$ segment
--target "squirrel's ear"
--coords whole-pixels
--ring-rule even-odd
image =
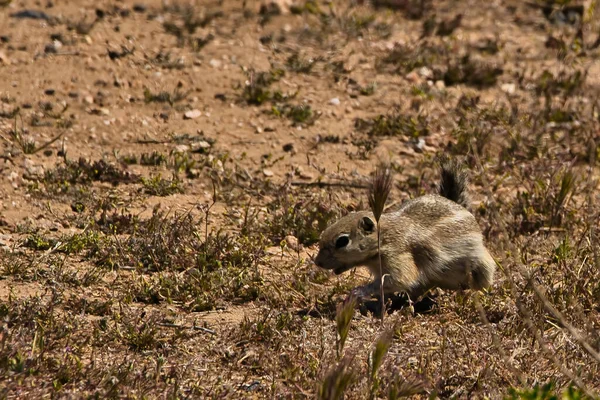
[[[359,223],[359,227],[365,232],[370,233],[374,231],[375,225],[374,221],[370,218],[366,216],[361,219]]]

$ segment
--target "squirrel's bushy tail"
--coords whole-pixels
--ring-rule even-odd
[[[441,168],[441,180],[438,186],[438,194],[459,204],[468,209],[470,208],[470,198],[468,188],[468,184],[469,182],[467,173],[458,160],[443,155],[438,157],[438,162]]]

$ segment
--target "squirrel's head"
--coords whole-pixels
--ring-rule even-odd
[[[377,254],[377,240],[376,223],[373,214],[365,211],[352,213],[342,218],[326,229],[321,235],[319,245],[319,251],[314,261],[316,265],[322,268],[335,271],[334,273],[339,274],[352,268],[357,266],[369,264]]]

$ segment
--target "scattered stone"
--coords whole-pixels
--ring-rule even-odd
[[[70,91],[68,94],[68,95],[70,98],[74,98],[75,99],[79,97],[79,93],[75,91]]]
[[[55,89],[46,89],[44,92],[45,94],[49,96],[53,96],[55,93]]]
[[[195,119],[201,116],[201,111],[194,109],[195,110],[190,110],[185,112],[184,115],[184,119],[187,120],[191,119]]]
[[[274,176],[274,174],[271,170],[267,169],[265,169],[262,171],[263,173],[266,177],[270,177]]]
[[[299,168],[297,171],[299,177],[304,180],[313,180],[313,175]]]
[[[27,10],[23,10],[10,14],[11,19],[12,18],[21,19],[33,19],[44,20],[48,21],[54,18],[47,14],[42,11],[37,10],[33,10],[25,9]]]
[[[329,103],[332,105],[336,106],[340,105],[340,99],[336,97],[331,99],[330,99]]]
[[[420,153],[423,152],[425,145],[426,144],[424,139],[423,138],[419,138],[414,144],[414,150]]]
[[[145,13],[147,10],[147,6],[143,4],[137,3],[133,5],[133,11],[139,13]]]
[[[28,176],[28,177],[33,178],[39,178],[43,177],[44,173],[44,169],[43,166],[33,164],[35,163],[29,159],[25,158],[23,162],[23,165]]]
[[[0,64],[8,65],[10,64],[10,60],[6,55],[4,52],[0,51]]]
[[[56,54],[58,51],[54,43],[50,43],[45,46],[44,51],[47,54]]]
[[[189,152],[190,148],[190,146],[186,145],[177,145],[174,150],[174,152],[179,153],[185,153]]]
[[[428,79],[432,79],[433,77],[433,71],[429,68],[425,66],[424,66],[419,69],[419,74],[424,78]]]
[[[92,104],[94,103],[94,99],[93,96],[89,95],[88,95],[84,97],[84,102],[88,104]]]
[[[506,93],[510,94],[514,94],[516,90],[516,85],[513,83],[506,83],[501,85],[501,90]]]
[[[214,68],[220,68],[222,66],[222,62],[219,60],[215,59],[211,59],[209,62],[209,66],[210,65]]]
[[[212,146],[211,145],[210,143],[206,141],[197,141],[199,142],[194,142],[191,144],[191,148],[192,152],[197,153],[203,153]]]
[[[405,78],[410,82],[416,84],[421,82],[422,80],[418,73],[415,71],[411,71],[411,72],[407,74]]]
[[[299,251],[302,247],[299,241],[296,237],[292,235],[289,235],[285,237],[285,241],[288,247],[289,248],[295,251]]]
[[[294,151],[294,147],[293,143],[287,143],[289,144],[285,144],[283,147],[284,152],[292,152]]]

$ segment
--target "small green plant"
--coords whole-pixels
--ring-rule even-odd
[[[284,75],[284,70],[273,68],[269,71],[265,72],[256,72],[252,70],[246,72],[247,78],[247,83],[244,85],[242,93],[242,99],[251,105],[260,105],[272,99],[274,95],[270,90],[270,86],[275,82],[279,81]]]
[[[181,181],[176,177],[170,180],[162,178],[160,174],[156,175],[149,178],[142,177],[141,182],[145,193],[154,196],[158,196],[162,197],[185,192]]]
[[[580,400],[588,398],[581,390],[573,386],[570,386],[562,392],[562,396],[555,388],[554,383],[547,383],[542,385],[535,385],[534,387],[525,389],[519,389],[511,388],[507,396],[505,396],[505,400],[560,400],[558,399],[567,400]]]
[[[355,128],[360,131],[367,131],[368,135],[372,137],[389,136],[404,136],[410,138],[417,138],[429,135],[429,130],[427,121],[425,117],[421,115],[414,117],[403,114],[397,111],[386,114],[382,114],[367,120],[359,118],[355,120]]]
[[[302,3],[298,2],[298,4],[293,4],[290,9],[291,14],[300,14],[307,13],[311,14],[318,15],[323,13],[320,8],[318,2],[315,0],[306,0]]]
[[[451,86],[459,84],[464,84],[482,89],[490,87],[495,85],[499,76],[503,75],[503,69],[499,67],[479,62],[476,62],[471,59],[469,55],[466,55],[457,62],[450,65],[444,75],[444,82],[447,86]]]
[[[42,181],[47,191],[54,194],[65,193],[70,191],[73,186],[86,186],[93,182],[97,181],[110,183],[115,186],[122,183],[135,183],[139,181],[139,177],[118,166],[111,164],[103,159],[91,162],[82,157],[76,161],[72,161],[65,158],[62,164],[57,165],[54,169],[46,170],[44,177]]]
[[[31,234],[25,241],[23,245],[24,247],[29,248],[33,250],[39,251],[43,251],[48,250],[57,244],[57,241],[53,239],[49,239],[42,236],[38,234]]]
[[[359,93],[364,96],[369,96],[373,95],[376,91],[377,87],[377,83],[373,82],[365,86],[360,86],[359,89]]]
[[[162,153],[157,151],[153,151],[152,153],[143,153],[140,157],[140,164],[146,166],[157,166],[165,164],[167,161],[167,156]]]
[[[167,103],[172,106],[179,102],[183,100],[188,96],[190,92],[184,92],[177,88],[171,92],[167,91],[161,91],[157,93],[151,92],[149,88],[144,88],[144,99],[146,103],[158,102],[159,103]]]
[[[266,206],[270,217],[267,219],[266,224],[269,236],[273,243],[280,243],[288,235],[294,235],[303,245],[310,245],[317,242],[321,233],[327,226],[327,225],[338,213],[336,208],[331,206],[323,196],[295,197],[293,193],[282,193]]]
[[[571,73],[564,71],[556,75],[547,70],[545,70],[536,81],[536,93],[547,97],[558,94],[563,94],[566,96],[570,96],[577,92],[582,87],[586,80],[587,76],[587,72],[576,70]]]
[[[224,15],[221,10],[207,12],[203,14],[198,11],[193,4],[180,5],[176,3],[165,8],[174,18],[169,18],[163,22],[163,27],[165,32],[177,37],[177,46],[182,47],[189,44],[193,50],[198,51],[215,37],[209,34],[203,38],[199,38],[194,35],[198,28],[204,28],[216,19]]]
[[[23,122],[17,109],[14,116],[14,122],[13,129],[9,130],[9,138],[5,138],[4,136],[0,135],[3,140],[10,144],[16,144],[24,154],[35,154],[47,148],[58,140],[63,136],[64,132],[62,132],[50,140],[39,146],[37,144],[33,139],[25,137],[22,126]],[[19,118],[21,121],[21,127],[19,127],[18,122]]]
[[[319,58],[306,58],[302,56],[297,52],[296,52],[289,56],[286,63],[289,70],[298,73],[309,74],[317,63],[323,59]]]
[[[446,47],[429,44],[414,46],[396,44],[392,50],[384,56],[378,59],[376,64],[376,68],[381,71],[390,71],[402,74],[406,74],[418,68],[425,67],[430,67],[438,62],[446,56],[447,52]]]

